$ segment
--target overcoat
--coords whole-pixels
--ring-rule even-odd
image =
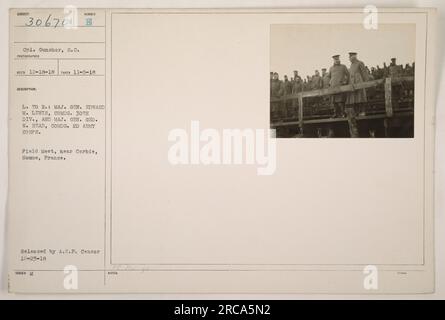
[[[338,87],[342,85],[348,84],[349,76],[349,72],[346,66],[342,64],[337,64],[339,65],[333,65],[330,69],[328,74],[330,79],[330,87]]]
[[[368,72],[365,65],[362,61],[357,60],[352,62],[349,71],[349,84],[353,84],[352,85],[368,81],[369,77]],[[359,89],[348,93],[347,97],[346,104],[351,104],[367,102],[366,89]]]
[[[284,93],[284,83],[280,80],[273,79],[271,83],[271,97],[277,98],[281,97]]]
[[[349,78],[349,72],[346,66],[342,64],[334,64],[330,69],[328,75],[330,79],[330,87],[333,88],[339,87],[343,85],[348,84]],[[344,94],[342,93],[338,93],[340,94],[335,94],[331,96],[331,103],[340,103],[344,102]]]
[[[323,85],[323,89],[329,88],[330,84],[330,78],[328,72],[327,74],[323,76],[322,81]]]
[[[321,89],[322,87],[322,80],[321,76],[317,75],[314,75],[311,80],[311,88],[312,90]]]

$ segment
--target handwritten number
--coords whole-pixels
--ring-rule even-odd
[[[33,17],[29,17],[28,23],[24,24],[27,26],[32,26],[34,22],[34,18]]]
[[[51,21],[50,20],[52,16],[52,14],[49,14],[45,22],[45,26],[48,27],[52,26],[51,25]]]
[[[47,27],[51,27],[53,26],[55,28],[59,26],[59,25],[63,27],[66,23],[66,19],[62,19],[58,18],[52,16],[52,14],[50,14],[45,18],[41,18],[29,17],[28,20],[25,24],[25,26],[30,27],[42,27],[40,26]]]

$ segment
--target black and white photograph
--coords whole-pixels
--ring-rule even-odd
[[[368,29],[360,24],[346,24],[302,25],[271,25],[270,98],[270,126],[276,130],[276,138],[414,138],[415,80],[415,24],[380,24],[377,29]]]
[[[52,6],[27,0],[20,5],[0,4],[3,27],[3,78],[0,82],[0,112],[4,141],[0,223],[0,299],[158,299],[175,301],[161,308],[167,318],[234,318],[238,316],[283,318],[299,311],[299,306],[286,308],[267,300],[324,300],[429,299],[445,298],[445,200],[438,195],[444,194],[445,162],[445,94],[444,90],[445,58],[445,1],[419,5],[406,1],[353,2],[335,1],[253,3],[213,3],[205,7],[186,1],[159,6],[149,1],[142,7],[106,0],[98,7],[90,7],[78,0]]]

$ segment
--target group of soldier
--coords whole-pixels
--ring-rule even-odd
[[[357,52],[349,52],[350,68],[341,63],[340,55],[333,55],[333,64],[329,69],[323,68],[321,75],[317,69],[314,75],[308,76],[304,79],[299,75],[298,71],[293,71],[293,76],[289,80],[286,74],[282,81],[277,72],[270,72],[270,98],[280,98],[284,96],[300,93],[300,92],[320,89],[335,88],[349,84],[355,84],[390,77],[410,76],[414,75],[415,64],[402,66],[397,64],[396,58],[392,58],[389,67],[385,63],[383,68],[377,67],[369,69],[363,62],[359,60]],[[368,99],[366,89],[359,89],[351,92],[332,94],[328,99],[333,112],[332,117],[347,117],[349,123],[350,133],[351,137],[358,137],[358,132],[356,120],[356,114],[364,115],[364,107]],[[283,104],[271,103],[272,112]],[[284,109],[288,106],[284,103]]]

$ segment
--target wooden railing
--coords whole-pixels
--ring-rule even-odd
[[[356,84],[349,84],[334,88],[321,89],[309,91],[305,91],[295,94],[288,95],[278,98],[271,98],[270,102],[283,102],[291,100],[298,100],[298,120],[300,128],[302,128],[304,123],[304,110],[303,103],[305,98],[326,96],[335,94],[352,92],[356,90],[371,88],[384,84],[385,94],[385,109],[387,117],[392,117],[394,113],[392,99],[392,85],[404,82],[414,82],[414,76],[406,76],[404,77],[390,78],[374,80]]]

